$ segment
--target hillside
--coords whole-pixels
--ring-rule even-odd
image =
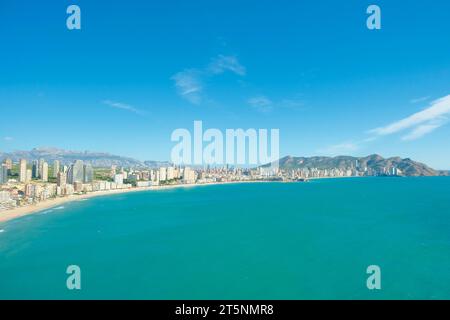
[[[289,170],[290,169],[315,168],[320,169],[333,169],[331,168],[347,169],[357,167],[370,169],[379,172],[384,168],[395,167],[401,170],[404,176],[431,176],[442,175],[446,172],[435,170],[422,163],[414,161],[409,158],[403,158],[398,157],[384,158],[379,155],[374,154],[364,157],[339,156],[335,157],[323,157],[319,156],[313,157],[297,157],[287,156],[279,160],[279,165],[281,169]]]

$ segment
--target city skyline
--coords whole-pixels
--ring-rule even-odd
[[[438,169],[449,169],[450,149],[447,142],[450,131],[447,120],[450,109],[449,83],[450,69],[448,36],[450,29],[445,17],[450,5],[442,0],[432,6],[423,1],[409,1],[407,5],[397,7],[387,1],[375,1],[382,11],[382,29],[374,31],[365,28],[367,1],[351,1],[322,4],[285,1],[281,5],[264,1],[243,3],[233,1],[210,3],[203,1],[188,4],[169,1],[155,4],[137,2],[125,8],[118,3],[77,1],[82,13],[82,30],[68,31],[65,25],[67,1],[58,4],[16,3],[3,4],[0,14],[0,35],[7,50],[0,51],[0,109],[4,118],[0,131],[0,151],[28,150],[40,146],[54,146],[69,150],[88,150],[111,153],[143,160],[170,160],[171,133],[178,128],[192,128],[193,121],[202,120],[207,127],[221,129],[280,128],[280,156],[345,155],[361,156],[369,154],[408,157]]]

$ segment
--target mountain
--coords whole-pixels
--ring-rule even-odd
[[[414,161],[409,158],[403,158],[397,157],[385,158],[376,154],[363,157],[339,156],[333,157],[323,157],[319,156],[313,157],[297,157],[287,156],[279,160],[279,164],[280,168],[285,170],[294,169],[312,168],[323,169],[330,169],[334,168],[345,169],[354,168],[356,166],[377,172],[382,172],[384,168],[390,168],[394,167],[401,170],[402,174],[406,176],[428,176],[445,175],[445,171],[438,171],[433,169],[422,163]],[[266,167],[271,164],[263,166]]]
[[[163,167],[167,167],[173,165],[170,162],[166,161],[144,161],[144,165],[149,168],[156,168]]]
[[[28,161],[43,159],[47,162],[51,163],[55,160],[60,160],[63,165],[67,165],[72,163],[76,160],[82,160],[87,163],[91,164],[95,167],[109,167],[112,165],[127,167],[145,167],[146,165],[140,161],[132,158],[115,155],[107,153],[83,151],[71,151],[55,148],[36,148],[29,151],[16,151],[9,153],[4,153],[0,152],[0,159],[10,158],[17,163],[21,159],[25,159]]]

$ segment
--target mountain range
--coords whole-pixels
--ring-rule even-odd
[[[133,167],[137,168],[144,167],[158,167],[164,165],[169,165],[169,162],[161,161],[140,161],[129,157],[125,157],[101,152],[77,151],[72,151],[56,148],[35,148],[30,151],[16,151],[9,153],[4,153],[0,152],[0,159],[10,158],[16,162],[21,159],[25,159],[28,161],[43,159],[47,162],[51,163],[55,160],[59,160],[64,166],[72,163],[76,160],[82,160],[87,163],[91,164],[95,167],[109,167],[113,165],[121,167]]]
[[[329,169],[334,168],[345,169],[358,167],[370,169],[377,172],[381,172],[385,168],[390,168],[394,167],[401,170],[402,174],[406,176],[426,176],[449,175],[448,171],[435,170],[420,162],[414,161],[409,158],[403,158],[397,157],[385,158],[376,154],[375,154],[364,157],[340,156],[332,157],[325,157],[321,156],[311,157],[297,157],[287,156],[279,160],[279,167],[286,170],[293,169],[313,168],[322,169]]]
[[[363,157],[342,156],[330,157],[317,156],[313,157],[298,157],[288,156],[284,157],[279,160],[279,165],[281,169],[299,169],[306,168],[329,169],[335,168],[346,169],[357,166],[374,170],[379,172],[383,168],[395,167],[401,170],[404,175],[409,176],[425,176],[450,175],[448,171],[441,171],[433,169],[422,163],[414,161],[409,158],[403,158],[397,157],[385,158],[376,154]],[[0,152],[0,159],[11,158],[15,163],[22,159],[29,161],[41,159],[51,163],[55,160],[59,160],[62,164],[67,165],[72,163],[76,160],[82,160],[87,163],[91,164],[95,167],[108,167],[115,165],[120,167],[149,168],[153,168],[170,165],[169,161],[142,161],[127,157],[115,155],[108,153],[84,151],[72,151],[56,148],[46,147],[48,148],[35,148],[30,151],[16,151],[8,153]]]

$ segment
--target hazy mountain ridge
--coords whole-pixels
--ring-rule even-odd
[[[72,151],[55,148],[35,148],[30,151],[16,151],[9,153],[4,153],[0,152],[0,159],[10,158],[16,162],[21,159],[25,159],[28,161],[43,159],[51,164],[55,160],[60,160],[63,165],[72,164],[75,160],[82,160],[87,163],[91,164],[95,167],[109,167],[112,165],[127,167],[145,167],[144,163],[138,160],[132,158],[109,154],[109,153],[83,151]]]
[[[298,157],[288,156],[284,157],[279,160],[279,165],[281,169],[299,169],[308,168],[327,169],[338,168],[343,169],[354,168],[357,166],[360,168],[366,168],[378,171],[380,171],[384,168],[395,167],[401,170],[404,176],[426,176],[449,175],[448,171],[441,171],[433,169],[422,163],[414,161],[409,158],[403,158],[397,157],[385,158],[376,154],[375,154],[364,157],[340,156],[332,157],[324,157],[320,156],[308,157]]]
[[[366,167],[378,171],[385,167],[395,167],[401,170],[404,175],[409,176],[423,176],[450,175],[450,171],[438,170],[433,169],[422,163],[414,161],[409,158],[403,158],[397,157],[385,158],[376,154],[363,157],[342,156],[332,157],[317,156],[311,157],[298,157],[288,156],[284,157],[279,160],[279,165],[281,169],[296,169],[309,168],[326,169],[339,168],[341,169],[354,168],[357,161],[360,168]],[[30,151],[16,151],[8,153],[0,152],[0,160],[7,158],[11,158],[15,163],[24,158],[28,161],[43,159],[51,164],[55,160],[60,160],[63,165],[72,164],[75,160],[82,160],[87,163],[91,164],[95,167],[109,167],[112,165],[116,165],[120,167],[143,167],[154,168],[171,165],[169,161],[140,161],[129,157],[125,157],[102,152],[78,151],[73,151],[48,147],[43,148],[35,148]]]

